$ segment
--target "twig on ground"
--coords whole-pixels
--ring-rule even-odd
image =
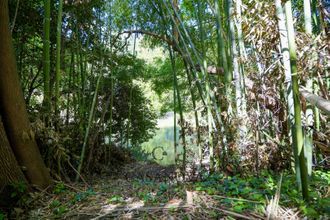
[[[250,220],[256,220],[259,218],[255,218],[251,216],[244,215],[231,211],[221,208],[219,208],[213,207],[213,209],[220,211],[228,215],[229,215],[240,218]]]
[[[261,218],[253,218],[255,217],[240,214],[233,211],[222,208],[219,208],[211,206],[209,204],[204,198],[200,197],[201,200],[207,208],[211,210],[215,210],[225,213],[227,215],[244,219],[253,219],[251,220],[258,219],[263,219]],[[206,196],[205,198],[207,198]]]
[[[181,205],[183,206],[167,207],[162,206],[158,207],[147,207],[133,208],[127,207],[129,208],[121,208],[112,210],[99,216],[92,219],[93,220],[101,219],[101,218],[109,216],[115,213],[116,212],[128,212],[135,211],[139,212],[139,211],[143,212],[165,210],[182,209],[188,209],[193,207],[190,205]]]
[[[84,190],[81,190],[77,188],[63,182],[59,181],[55,181],[53,182],[60,183],[61,183],[65,186],[74,190],[78,192],[84,192]]]
[[[246,199],[236,198],[223,196],[217,195],[212,195],[211,197],[219,198],[224,199],[234,200],[247,202],[254,203],[263,204],[263,202],[255,201]]]

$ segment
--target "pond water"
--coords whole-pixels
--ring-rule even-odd
[[[174,164],[174,157],[175,159],[174,150],[174,124],[173,126],[174,118],[174,112],[169,112],[162,118],[158,120],[157,125],[159,129],[156,132],[155,136],[147,142],[142,144],[142,151],[150,156],[147,158],[153,160],[162,165],[169,165]],[[177,152],[179,155],[182,154],[183,149],[181,144],[179,140],[179,132],[180,128],[178,125],[177,128],[176,137],[178,146],[177,147]],[[187,144],[190,145],[186,148],[194,151],[197,149],[191,144]]]
[[[173,124],[174,120],[174,116],[173,112],[169,112],[162,118],[157,120],[157,127],[159,128],[156,132],[154,137],[147,142],[142,144],[142,151],[147,154],[150,154],[148,159],[153,160],[162,165],[169,165],[174,164],[174,128]],[[177,143],[179,140],[179,127],[177,130]],[[178,148],[183,149],[179,145]]]

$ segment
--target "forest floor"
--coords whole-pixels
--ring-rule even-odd
[[[231,210],[225,205],[221,205],[220,201],[221,197],[212,196],[207,193],[196,191],[194,183],[187,183],[183,184],[172,180],[175,173],[174,167],[165,167],[152,163],[135,162],[135,163],[125,165],[119,172],[118,176],[106,177],[98,177],[88,180],[89,184],[81,184],[69,185],[59,181],[51,194],[44,192],[35,194],[35,206],[37,207],[29,212],[29,219],[218,219],[222,217],[225,219],[233,219],[228,216],[241,219],[263,219],[264,215],[250,210],[242,212],[242,210],[236,211]],[[248,201],[257,204],[260,202]]]
[[[32,195],[33,207],[23,219],[149,219],[266,219],[270,208],[269,201],[276,193],[277,182],[266,177],[251,178],[247,180],[242,178],[219,175],[215,175],[199,181],[181,183],[173,179],[175,171],[173,167],[163,167],[154,163],[135,162],[124,166],[117,170],[117,175],[93,177],[85,180],[89,183],[71,184],[58,182],[51,193],[47,192],[39,192]],[[282,208],[278,206],[274,206],[278,214],[284,219],[299,219],[302,215],[296,205],[289,208]],[[292,183],[285,187],[292,191]],[[293,202],[288,200],[288,204]]]

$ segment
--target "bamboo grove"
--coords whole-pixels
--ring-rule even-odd
[[[329,114],[330,110],[329,35],[329,6],[326,0],[265,0],[261,1],[239,0],[172,0],[124,0],[92,1],[64,0],[24,1],[9,1],[10,24],[17,63],[17,72],[20,78],[27,110],[36,136],[28,134],[32,140],[36,138],[45,164],[37,168],[49,167],[54,178],[84,180],[84,174],[95,172],[105,166],[113,166],[116,161],[113,146],[118,146],[132,152],[139,151],[141,144],[152,137],[156,128],[157,113],[144,93],[147,86],[161,99],[165,111],[174,111],[174,158],[183,180],[186,179],[186,170],[195,165],[203,165],[205,160],[209,162],[209,172],[248,173],[258,175],[265,169],[272,169],[278,172],[288,169],[295,173],[297,186],[306,201],[309,197],[309,185],[312,181],[313,170],[321,166],[329,166]],[[137,40],[142,38],[145,46],[163,49],[163,58],[151,65],[138,57]],[[6,132],[15,131],[15,123],[28,121],[27,115],[21,119],[3,121]],[[19,150],[13,149],[17,162],[29,170],[31,166]],[[50,181],[47,173],[45,178],[34,181],[35,175],[30,175],[26,181],[45,187]],[[7,113],[13,109],[1,107],[1,117],[16,117]],[[14,114],[22,115],[27,111],[23,108]],[[9,140],[12,146],[17,137],[13,135]],[[6,0],[0,0],[0,6],[8,4]],[[5,53],[8,49],[0,47],[0,52]],[[8,94],[1,90],[3,100]],[[2,107],[9,104],[1,101]]]

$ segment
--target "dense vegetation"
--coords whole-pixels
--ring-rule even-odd
[[[164,219],[172,217],[187,219],[238,218],[257,219],[264,218],[279,219],[307,217],[327,219],[330,215],[330,160],[330,62],[330,2],[326,0],[265,0],[261,1],[239,0],[108,0],[29,0],[0,0],[0,219],[13,218],[80,218],[125,217],[132,209],[132,217]],[[80,204],[103,204],[102,198],[113,209],[101,215],[102,208],[79,210]],[[172,126],[159,129],[161,119],[165,114]],[[141,207],[128,209],[136,200],[142,203]],[[180,201],[177,206],[167,207],[174,201]],[[42,207],[42,212],[28,211]]]

